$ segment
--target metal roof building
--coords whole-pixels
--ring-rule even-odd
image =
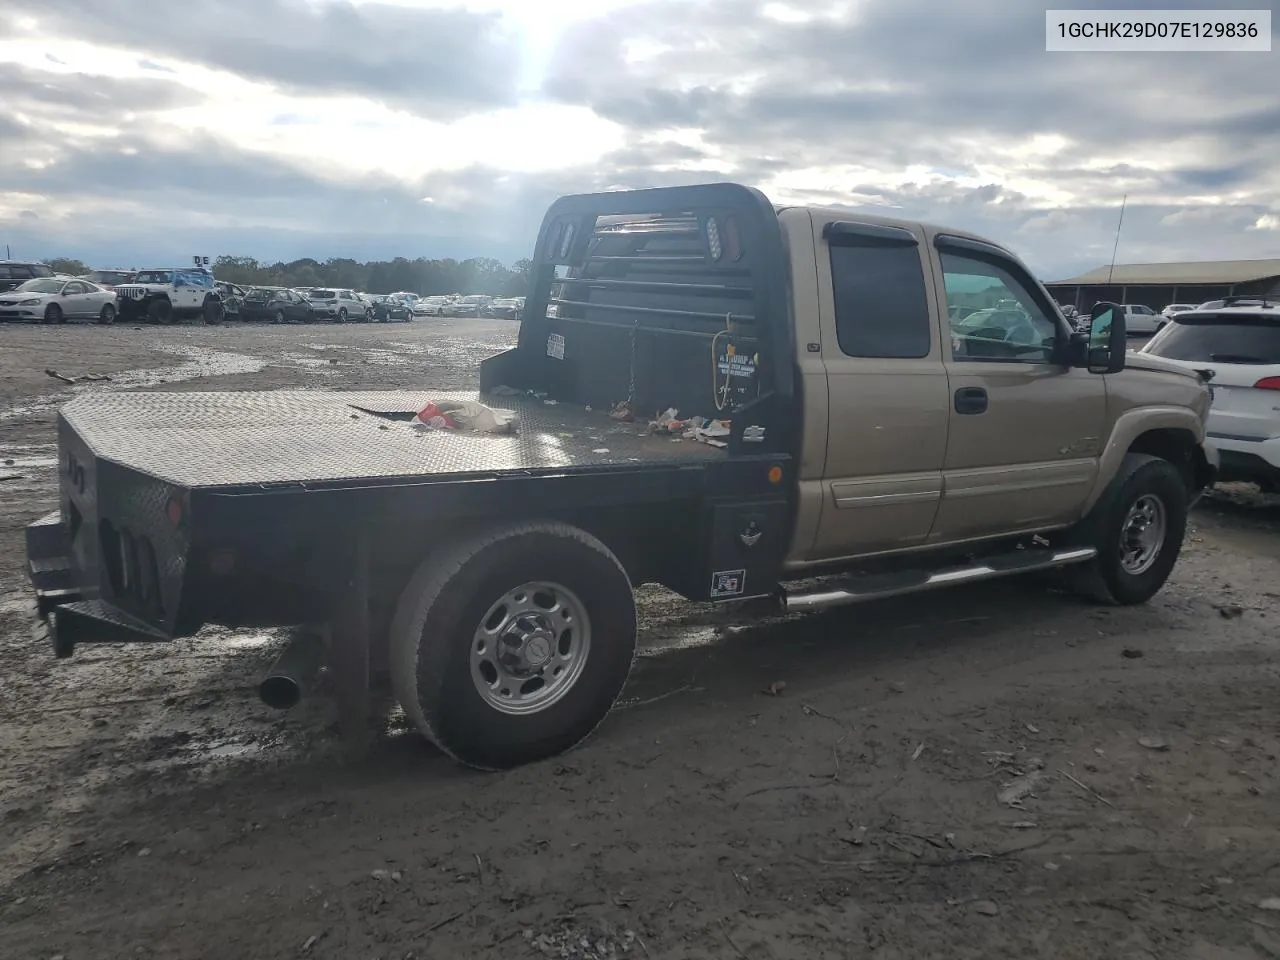
[[[1170,303],[1199,303],[1228,296],[1252,295],[1280,297],[1280,258],[1207,262],[1183,262],[1103,266],[1075,277],[1045,284],[1057,301],[1085,310],[1100,301],[1146,305],[1158,311]]]

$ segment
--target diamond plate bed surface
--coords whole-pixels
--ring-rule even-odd
[[[98,456],[182,486],[197,488],[295,482],[324,482],[356,479],[517,472],[661,462],[695,462],[719,459],[725,451],[698,442],[645,435],[646,424],[614,422],[603,412],[523,397],[485,398],[474,392],[420,391],[327,392],[106,393],[78,398],[62,408],[62,415]],[[495,409],[514,412],[517,434],[509,436],[422,429],[377,414],[411,415],[430,401],[480,400]]]

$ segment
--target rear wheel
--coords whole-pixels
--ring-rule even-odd
[[[1070,584],[1078,593],[1100,602],[1128,605],[1146,602],[1163,587],[1179,556],[1187,524],[1188,490],[1184,477],[1171,462],[1146,454],[1127,454],[1110,492],[1099,502],[1077,531],[1078,542],[1094,546],[1099,553],[1091,562],[1066,568]]]
[[[108,303],[103,306],[100,312],[98,319],[98,324],[109,325],[114,324],[116,317],[116,309],[114,305]]]
[[[47,324],[60,324],[65,322],[65,317],[60,307],[56,303],[48,305],[44,314],[43,322]]]
[[[578,528],[551,522],[519,524],[478,533],[448,545],[423,561],[398,602],[391,633],[392,686],[404,709],[420,731],[460,763],[483,769],[504,769],[553,756],[579,743],[603,720],[626,681],[635,653],[636,615],[629,577],[607,546]]]
[[[223,304],[219,301],[208,297],[204,302],[202,306],[202,315],[205,323],[209,325],[216,325],[222,322],[225,313]]]

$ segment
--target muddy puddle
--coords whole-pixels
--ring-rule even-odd
[[[56,448],[53,444],[26,445],[16,444],[0,444],[0,473],[56,468],[58,462]]]
[[[215,377],[259,372],[268,365],[268,361],[257,357],[187,345],[155,345],[153,349],[181,358],[179,362],[169,366],[133,369],[109,373],[110,381],[88,381],[71,386],[73,395],[106,390],[114,391],[152,387],[206,377]],[[0,409],[0,421],[26,417],[42,413],[66,402],[68,398],[65,392],[30,398],[21,403]]]

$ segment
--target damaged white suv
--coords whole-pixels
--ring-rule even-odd
[[[197,263],[189,267],[151,268],[139,270],[131,282],[116,286],[119,316],[122,321],[145,319],[152,323],[167,324],[183,318],[203,318],[207,324],[219,323],[223,314],[223,307],[212,273],[196,259]]]

